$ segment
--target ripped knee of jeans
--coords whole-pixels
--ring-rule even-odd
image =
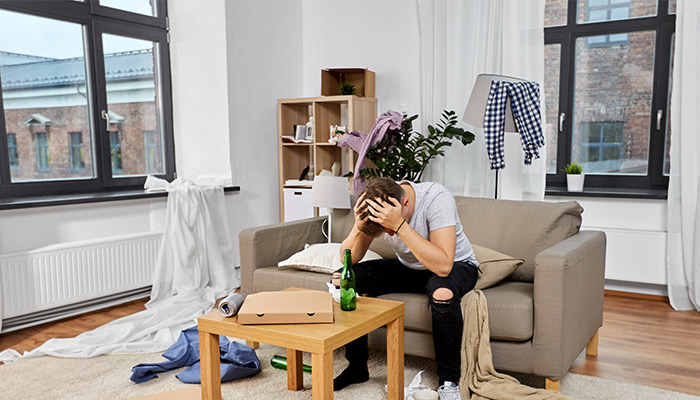
[[[429,300],[433,317],[434,320],[441,321],[450,321],[457,317],[458,315],[461,316],[460,302],[455,297],[453,293],[450,289],[443,287],[438,288],[429,296]]]
[[[442,304],[450,304],[454,296],[453,292],[449,289],[445,287],[440,287],[434,290],[431,296],[431,301]]]

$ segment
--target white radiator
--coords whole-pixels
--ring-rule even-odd
[[[616,229],[587,227],[582,227],[582,230],[589,229],[605,231],[607,239],[605,278],[611,280],[649,284],[666,285],[666,232]]]
[[[30,251],[0,255],[0,277],[2,304],[3,332],[53,320],[109,304],[117,303],[128,298],[143,297],[151,284],[156,260],[163,232],[148,232],[148,233],[48,246]]]

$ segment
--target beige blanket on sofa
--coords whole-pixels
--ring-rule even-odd
[[[481,400],[481,399],[494,400],[526,399],[539,400],[550,399],[563,400],[571,398],[557,392],[534,388],[521,384],[513,377],[499,373],[493,367],[488,316],[487,301],[481,290],[475,290],[468,293],[462,301],[462,309],[464,317],[464,330],[462,342],[461,378],[460,382],[461,394],[464,399]]]

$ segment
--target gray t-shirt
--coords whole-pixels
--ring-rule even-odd
[[[442,185],[433,182],[415,183],[403,180],[400,184],[409,183],[415,191],[415,205],[413,214],[410,221],[405,221],[424,238],[428,241],[430,231],[449,226],[456,226],[456,233],[457,237],[454,261],[471,261],[478,265],[471,245],[463,230],[453,195]],[[406,266],[413,269],[426,270],[411,252],[398,235],[390,236],[384,232],[384,238],[394,251],[401,262]]]

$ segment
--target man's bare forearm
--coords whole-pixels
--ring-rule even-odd
[[[430,240],[426,240],[411,227],[405,223],[400,229],[398,234],[401,239],[420,263],[429,270],[439,276],[447,276],[451,271],[454,261],[454,250],[456,242],[456,234],[449,232],[445,232],[435,233],[439,236],[440,246]],[[455,238],[454,243],[450,243],[450,234]],[[447,230],[451,229],[453,233],[455,228],[441,228]],[[451,253],[444,249],[452,249]]]
[[[369,247],[373,240],[373,238],[362,233],[355,225],[346,239],[341,243],[340,252],[341,261],[343,261],[344,253],[344,249],[351,249],[352,263],[355,264],[359,262],[365,255]]]

